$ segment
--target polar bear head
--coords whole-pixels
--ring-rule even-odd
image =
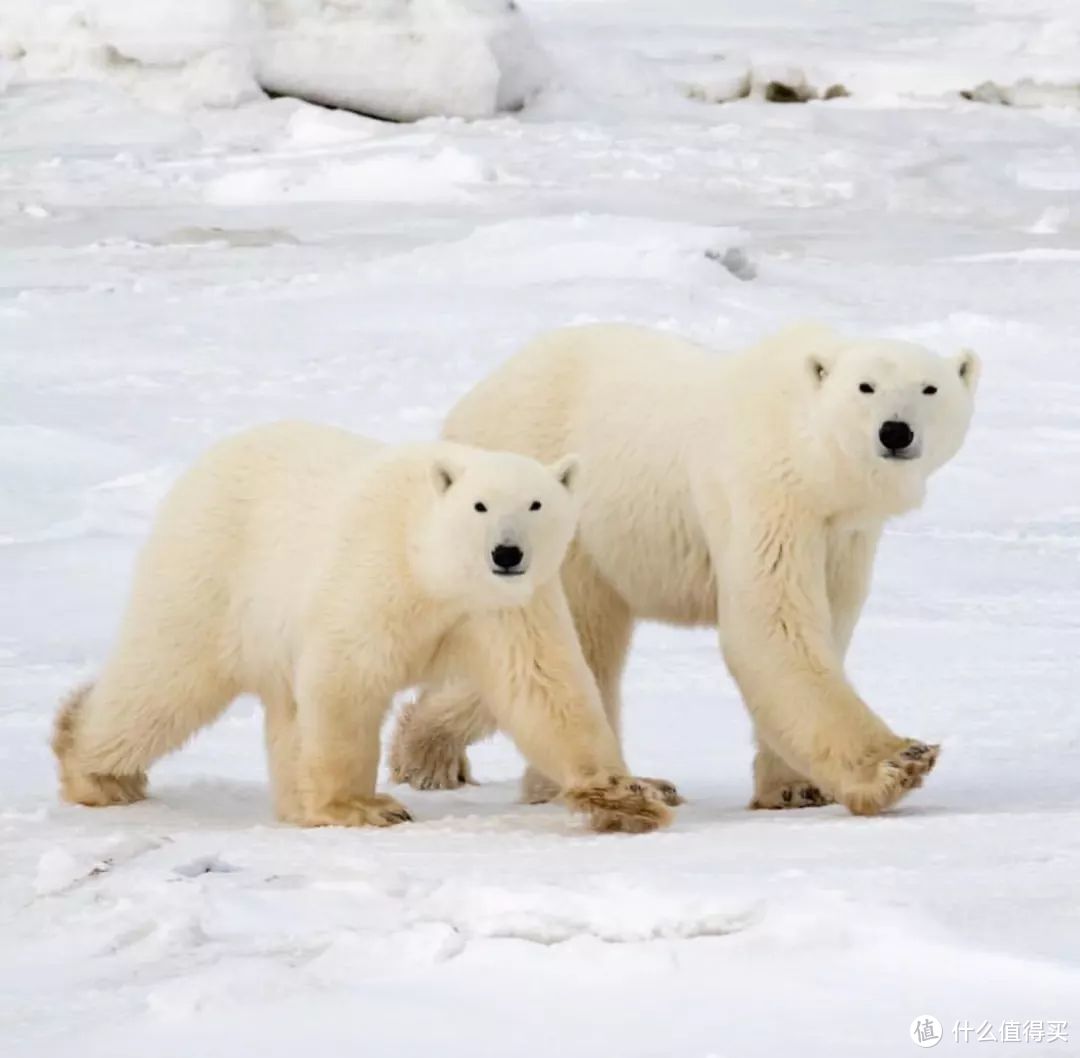
[[[806,351],[804,367],[811,392],[801,443],[815,450],[814,461],[827,452],[823,476],[831,489],[854,490],[853,505],[879,509],[881,514],[898,513],[921,503],[927,477],[957,454],[970,424],[979,369],[979,359],[968,349],[952,357],[940,356],[922,346],[904,341],[846,339],[831,333]]]
[[[435,495],[424,530],[418,537],[414,556],[428,589],[438,596],[464,603],[469,608],[500,608],[524,605],[538,586],[556,577],[576,527],[579,508],[576,495],[578,460],[570,455],[547,467],[528,457],[510,453],[484,451],[460,445],[444,444],[431,465],[431,487]]]

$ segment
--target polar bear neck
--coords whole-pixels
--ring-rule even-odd
[[[797,461],[795,472],[810,504],[826,520],[843,523],[852,528],[866,528],[909,512],[921,506],[925,497],[926,477],[918,468],[894,465],[884,460],[869,464],[850,460],[833,441],[823,441],[827,449],[833,449],[833,459],[811,461],[807,459]]]

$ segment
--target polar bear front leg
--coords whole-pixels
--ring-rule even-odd
[[[297,680],[297,712],[298,758],[296,768],[297,822],[305,826],[389,826],[412,819],[407,810],[392,797],[374,793],[380,753],[379,729],[390,704],[391,693],[374,675],[366,681],[364,667],[351,657],[347,644],[337,649],[322,647],[306,651],[299,664]]]
[[[845,657],[856,625],[869,591],[875,554],[881,531],[880,526],[869,529],[831,532],[827,537],[826,588],[832,620],[834,641],[841,660]]]
[[[845,656],[860,612],[867,596],[876,546],[880,535],[880,528],[868,530],[833,531],[827,538],[826,586],[832,621],[833,639],[840,658]],[[820,806],[834,803],[834,799],[785,761],[761,736],[759,731],[753,770],[754,792],[749,808],[779,810]]]
[[[289,692],[283,691],[272,697],[264,696],[265,720],[265,740],[276,817],[283,822],[298,823],[302,816],[298,785],[299,741],[299,732],[296,703]]]
[[[847,681],[835,639],[826,585],[825,531],[816,528],[811,518],[790,518],[773,510],[773,521],[736,525],[722,561],[726,599],[720,621],[724,655],[761,735],[790,768],[808,776],[813,784],[857,814],[877,814],[920,785],[937,760],[938,747],[897,736],[866,705]],[[756,509],[748,500],[738,509]]]
[[[629,605],[603,577],[580,543],[576,540],[570,547],[562,568],[561,579],[583,654],[597,684],[606,716],[617,738],[621,738],[621,681],[633,634],[634,618]],[[534,768],[530,768],[522,780],[523,799],[531,803],[549,801],[558,795],[558,786]],[[685,803],[674,783],[659,777],[641,780],[656,789],[670,807]]]
[[[661,792],[643,780],[628,776],[616,735],[605,715],[597,686],[583,655],[560,583],[554,582],[539,589],[527,607],[471,617],[456,631],[462,665],[477,673],[484,700],[489,703],[499,727],[509,734],[534,770],[557,781],[563,800],[574,810],[587,813],[594,831],[648,832],[668,823],[672,816]]]

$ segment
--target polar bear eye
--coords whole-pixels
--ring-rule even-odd
[[[529,508],[530,511],[537,511],[541,509],[542,505],[540,501],[537,500],[532,502]]]
[[[474,510],[479,513],[486,513],[487,509],[486,505],[482,502],[479,501],[474,504]]]
[[[931,395],[936,394],[938,390],[935,385],[928,385],[923,388],[922,393],[925,395]]]
[[[866,382],[862,382],[859,387],[860,392],[867,394],[871,394],[875,392],[875,388],[873,384]]]

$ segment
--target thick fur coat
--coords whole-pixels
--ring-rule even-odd
[[[446,420],[447,439],[549,459],[571,449],[582,457],[580,525],[561,577],[581,642],[613,724],[618,728],[620,679],[634,623],[640,619],[717,627],[723,654],[748,707],[757,734],[754,807],[785,808],[839,800],[856,813],[880,812],[920,783],[937,758],[938,747],[896,735],[863,701],[844,674],[844,656],[868,591],[876,548],[885,521],[921,504],[928,477],[958,452],[971,418],[979,361],[968,351],[949,359],[907,342],[848,338],[816,324],[793,327],[740,354],[722,357],[667,333],[620,325],[597,325],[556,331],[534,342],[463,398]],[[425,697],[398,733],[398,774],[418,785],[441,785],[468,741],[491,730],[490,712],[477,699],[442,691]],[[525,790],[537,800],[550,793],[550,784],[533,772]],[[427,744],[427,764],[410,758],[410,745]],[[432,750],[430,732],[441,732],[441,750]]]
[[[122,804],[144,797],[147,767],[217,718],[241,692],[258,694],[266,709],[266,740],[277,816],[302,825],[388,825],[410,818],[398,801],[375,790],[382,723],[396,691],[448,671],[466,670],[529,761],[555,780],[572,806],[587,811],[598,829],[651,830],[669,817],[657,792],[629,777],[572,627],[557,575],[577,518],[577,463],[571,456],[546,467],[522,455],[484,452],[448,442],[391,448],[335,428],[283,422],[229,438],[202,457],[167,496],[140,559],[117,643],[95,683],[76,692],[61,710],[53,737],[66,799],[88,805]]]

